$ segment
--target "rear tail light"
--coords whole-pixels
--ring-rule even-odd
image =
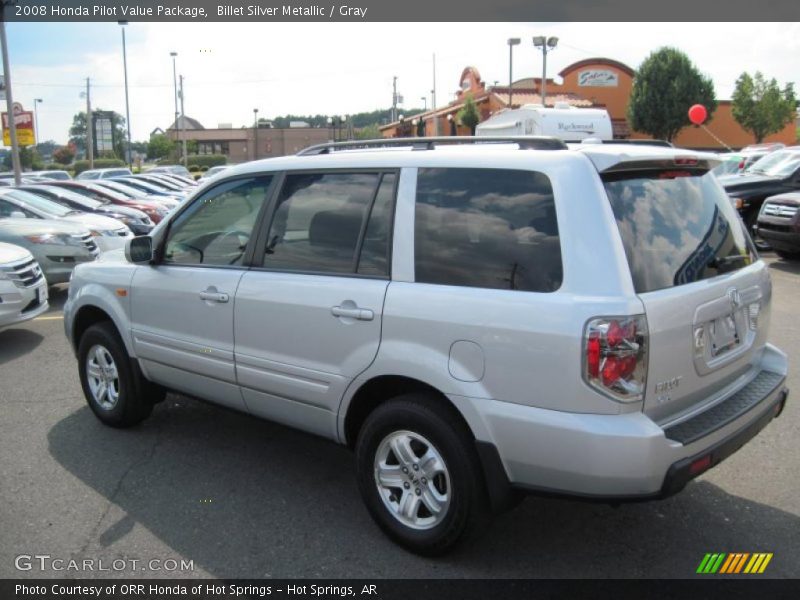
[[[748,317],[749,327],[752,331],[756,331],[758,328],[758,319],[760,312],[760,302],[757,301],[752,303],[748,306]]]
[[[647,324],[644,315],[627,317],[611,317],[592,319],[586,326],[584,334],[584,379],[591,386],[606,395],[620,402],[634,402],[643,400],[646,382],[647,362]]]

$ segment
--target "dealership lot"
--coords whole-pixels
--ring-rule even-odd
[[[790,400],[783,415],[734,456],[690,485],[684,492],[663,502],[613,506],[533,497],[492,522],[490,530],[443,559],[424,559],[405,552],[384,537],[370,519],[358,496],[352,455],[343,448],[284,427],[172,394],[141,427],[116,431],[100,424],[83,401],[74,358],[64,336],[60,310],[67,291],[52,289],[51,312],[29,323],[0,331],[0,532],[0,577],[36,576],[259,577],[690,577],[707,552],[774,552],[765,576],[800,577],[796,553],[800,540],[800,498],[797,494],[797,473],[800,469],[800,410],[797,406],[800,380],[794,359],[800,351],[800,262],[781,261],[768,253],[774,285],[771,341],[790,354]],[[17,559],[21,555],[48,555],[46,560]],[[82,571],[66,570],[70,560],[78,561]]]

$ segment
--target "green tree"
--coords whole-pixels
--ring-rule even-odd
[[[476,126],[480,121],[480,115],[475,102],[471,95],[467,95],[464,105],[457,115],[458,120],[462,125],[470,128],[471,135],[475,135]]]
[[[170,155],[173,150],[175,143],[165,134],[156,134],[151,137],[149,142],[147,145],[147,150],[146,154],[148,159],[155,159],[164,158]]]
[[[794,121],[797,101],[794,92],[792,83],[788,83],[782,91],[779,87],[776,79],[766,80],[761,72],[757,71],[752,78],[747,72],[742,73],[737,80],[732,100],[732,114],[739,125],[754,136],[756,143],[760,143],[768,135],[779,132],[787,125]]]
[[[113,157],[124,159],[126,155],[125,148],[127,137],[127,132],[125,126],[125,118],[115,112],[112,112],[112,127],[114,131],[113,136],[114,140],[113,149]],[[87,132],[86,123],[86,112],[80,112],[73,116],[73,123],[69,131],[70,137],[69,142],[73,144],[82,153],[86,153],[86,136]],[[100,108],[92,112],[101,112]]]
[[[373,123],[355,131],[355,138],[359,140],[379,139],[382,138],[382,135],[377,124]]]
[[[629,123],[633,129],[651,135],[656,138],[672,141],[681,130],[690,124],[688,117],[688,109],[695,104],[704,105],[710,117],[716,109],[717,104],[713,84],[710,78],[701,74],[684,53],[674,48],[665,47],[651,53],[639,67],[636,73],[630,98],[627,115]]]

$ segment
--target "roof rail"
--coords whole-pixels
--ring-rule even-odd
[[[485,143],[517,143],[520,149],[559,150],[569,148],[563,141],[554,137],[540,136],[450,136],[448,137],[426,137],[392,138],[338,142],[331,142],[310,146],[298,152],[296,156],[307,156],[331,153],[336,150],[343,150],[388,147],[402,147],[411,146],[413,150],[432,150],[438,145],[461,145]]]

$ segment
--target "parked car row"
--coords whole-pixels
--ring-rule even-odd
[[[718,179],[725,189],[748,229],[762,248],[771,247],[783,258],[800,258],[800,216],[797,211],[800,204],[800,146],[764,145],[769,147],[769,151],[740,171],[732,174],[718,175]]]
[[[122,248],[128,240],[136,236],[149,234],[155,225],[179,205],[197,184],[181,176],[166,172],[147,175],[134,175],[126,169],[105,169],[96,171],[87,178],[59,177],[57,172],[45,172],[34,176],[27,174],[18,187],[12,179],[0,177],[0,181],[7,185],[0,186],[0,327],[33,318],[47,309],[47,286],[69,281],[73,270],[78,264],[95,260],[102,252]],[[56,176],[45,178],[44,173]]]

